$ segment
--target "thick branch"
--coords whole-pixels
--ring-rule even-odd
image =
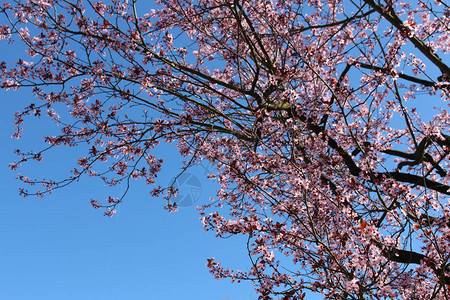
[[[432,87],[435,86],[435,83],[430,81],[417,78],[407,75],[399,73],[398,76],[400,78],[413,82],[426,86]],[[358,63],[360,66],[366,69],[372,69],[370,70],[380,71],[384,73],[389,74],[390,70],[389,70],[385,68],[374,66],[368,64],[362,63]]]
[[[402,250],[398,249],[391,247],[393,248],[384,248],[382,251],[382,255],[389,260],[392,261],[400,263],[413,264],[420,264],[423,259],[427,257],[426,256],[422,254],[412,251]]]
[[[434,64],[438,67],[443,74],[450,76],[450,69],[441,59],[430,47],[426,45],[416,36],[410,34],[410,29],[406,27],[399,17],[395,13],[391,7],[387,9],[380,5],[378,5],[372,0],[364,0],[364,2],[368,4],[373,8],[389,22],[394,26],[402,33],[404,33],[417,49],[423,54]]]
[[[445,272],[448,272],[448,266],[437,266],[434,260],[422,254],[413,251],[405,250],[398,249],[394,247],[389,247],[384,245],[378,241],[372,240],[373,243],[378,246],[381,250],[381,254],[390,261],[407,264],[420,264],[423,262],[433,270],[436,276],[446,284],[450,284],[450,277],[445,275]]]
[[[438,192],[446,195],[450,195],[450,186],[428,179],[422,176],[415,175],[401,172],[385,172],[383,173],[378,173],[376,177],[378,179],[383,179],[383,176],[386,176],[387,178],[391,178],[400,182],[410,183],[416,185],[424,187]]]
[[[298,29],[295,29],[290,32],[295,33],[299,33],[310,30],[331,27],[341,25],[347,26],[345,25],[347,25],[354,20],[363,18],[371,14],[377,10],[373,9],[372,9],[368,11],[367,12],[360,15],[356,14],[344,20],[336,21],[336,22],[319,25],[312,25],[307,27],[303,27]]]
[[[325,133],[322,127],[317,125],[314,125],[307,117],[299,115],[292,111],[288,103],[284,103],[280,104],[268,104],[264,106],[270,110],[285,110],[293,117],[307,124],[308,128],[317,134],[322,133],[328,144],[332,149],[339,153],[350,172],[354,176],[359,176],[362,170],[358,166],[353,159],[351,155],[340,146],[337,141]],[[446,195],[450,195],[450,186],[425,178],[427,177],[400,172],[384,172],[376,174],[375,179],[380,180],[384,179],[384,177],[391,178],[400,182],[409,183],[433,190]],[[447,140],[445,141],[440,142],[444,144]]]

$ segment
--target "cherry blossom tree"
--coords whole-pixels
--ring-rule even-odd
[[[86,0],[6,0],[1,7],[0,34],[2,44],[25,43],[28,52],[14,64],[0,63],[1,85],[4,90],[31,88],[37,100],[16,114],[14,137],[20,138],[26,117],[46,118],[60,130],[60,134],[43,137],[48,145],[46,149],[17,150],[18,160],[10,165],[14,171],[27,161],[42,159],[51,148],[79,147],[81,156],[74,159],[74,167],[64,180],[31,179],[19,174],[25,186],[20,194],[42,196],[76,181],[82,176],[98,177],[111,187],[121,183],[128,187],[134,179],[146,180],[153,196],[165,197],[167,210],[176,210],[176,190],[172,187],[155,186],[155,178],[163,166],[156,149],[161,142],[176,143],[181,155],[186,157],[184,170],[205,160],[217,168],[209,177],[221,185],[214,200],[199,209],[205,229],[214,231],[218,237],[241,235],[248,238],[249,269],[231,270],[210,257],[207,266],[216,278],[228,278],[234,281],[252,280],[261,299],[304,299],[307,291],[323,293],[327,299],[450,299],[450,225],[449,186],[450,116],[448,112],[450,69],[443,58],[450,52],[450,7],[441,0],[418,0],[413,2],[393,0],[196,0],[157,0],[155,9],[145,8],[145,1],[129,0],[94,1]],[[115,195],[104,201],[90,200],[94,207],[111,216],[125,195]],[[432,98],[440,107],[430,108]]]

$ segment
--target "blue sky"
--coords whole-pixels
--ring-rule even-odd
[[[18,195],[19,182],[14,179],[15,174],[9,170],[7,164],[15,159],[13,149],[19,147],[31,147],[38,144],[47,127],[44,122],[31,119],[26,127],[23,140],[11,140],[13,113],[28,102],[32,95],[24,92],[1,92],[0,113],[2,124],[0,131],[2,143],[0,161],[2,185],[0,219],[0,299],[14,300],[37,299],[241,299],[257,299],[251,283],[232,284],[225,280],[215,280],[205,267],[206,258],[214,257],[233,267],[248,266],[244,240],[236,239],[221,240],[203,231],[195,206],[181,208],[179,212],[170,214],[163,209],[163,200],[149,197],[149,186],[136,184],[128,195],[125,202],[113,218],[103,217],[101,212],[93,209],[89,202],[90,198],[102,199],[111,191],[100,183],[86,179],[44,198],[23,198]],[[66,151],[59,151],[42,165],[36,164],[22,170],[27,174],[64,174],[63,170],[72,166],[71,161],[77,157]],[[182,164],[174,146],[166,146],[160,152],[164,153],[167,169],[158,177],[161,183],[168,183]],[[203,169],[198,167],[191,172],[200,180],[202,192],[197,204],[205,203],[209,197],[214,196],[214,185],[205,179]]]

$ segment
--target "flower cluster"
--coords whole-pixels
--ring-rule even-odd
[[[364,1],[320,0],[301,1],[157,0],[158,8],[140,12],[133,1],[54,1],[7,0],[0,9],[0,40],[21,42],[27,47],[26,56],[14,63],[0,62],[0,87],[5,90],[31,88],[37,99],[15,115],[15,137],[20,139],[27,117],[46,118],[60,130],[58,134],[42,137],[49,147],[33,151],[17,150],[18,160],[10,165],[14,171],[30,160],[40,161],[53,148],[78,147],[80,155],[74,159],[74,168],[61,181],[17,177],[32,190],[22,189],[20,194],[42,196],[86,176],[95,177],[112,187],[122,183],[129,187],[133,179],[152,185],[164,165],[156,149],[161,142],[177,143],[180,154],[188,158],[184,170],[205,159],[216,167],[216,172],[207,176],[220,184],[216,199],[200,208],[204,228],[215,232],[218,237],[245,235],[251,266],[246,270],[229,270],[213,259],[208,259],[207,266],[216,278],[230,278],[234,281],[252,280],[262,299],[304,299],[307,290],[324,294],[329,299],[445,299],[450,297],[450,249],[449,164],[450,142],[448,105],[450,69],[439,56],[450,52],[449,8],[441,1]],[[92,206],[112,217],[126,193],[117,197],[110,196],[104,201],[91,200]],[[174,188],[157,186],[149,194],[166,198],[169,212],[178,209],[172,198],[178,193]],[[423,102],[423,93],[438,100],[442,105],[432,111]]]

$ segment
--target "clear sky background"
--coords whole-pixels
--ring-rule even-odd
[[[57,191],[43,199],[31,197],[23,198],[18,195],[19,181],[14,180],[15,174],[9,170],[8,163],[16,159],[12,149],[20,147],[28,148],[40,145],[42,137],[49,128],[46,122],[33,119],[25,126],[24,138],[18,141],[10,138],[14,112],[32,100],[32,94],[21,92],[0,92],[1,147],[0,152],[0,179],[2,192],[0,196],[0,300],[79,299],[257,299],[251,283],[232,284],[226,280],[215,280],[205,267],[206,259],[213,257],[231,267],[247,267],[249,262],[246,255],[245,240],[237,238],[222,240],[203,230],[195,205],[182,208],[176,213],[169,214],[163,208],[164,200],[150,197],[149,187],[144,184],[135,184],[113,218],[105,217],[90,206],[89,199],[103,199],[112,191],[100,183],[87,178],[67,188]],[[28,175],[63,175],[77,157],[74,152],[62,148],[42,164],[34,164],[20,171]],[[159,177],[160,183],[167,185],[182,163],[174,145],[164,147],[159,151],[165,155],[166,167]],[[198,167],[191,172],[200,180],[201,194],[196,204],[206,203],[210,197],[215,195],[214,184],[205,179],[204,168]],[[182,196],[190,192],[185,186],[180,189]],[[4,47],[1,52],[5,55]]]

